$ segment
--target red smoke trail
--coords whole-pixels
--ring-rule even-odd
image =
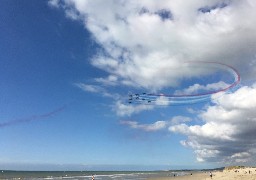
[[[224,88],[219,90],[207,92],[206,93],[192,94],[184,94],[180,95],[168,94],[146,94],[149,96],[157,96],[174,97],[178,98],[181,97],[197,97],[202,96],[215,94],[220,92],[224,92],[234,87],[238,84],[240,83],[241,78],[239,72],[233,67],[229,65],[222,63],[216,62],[212,62],[196,61],[193,61],[189,62],[184,62],[187,63],[196,63],[209,64],[213,64],[220,65],[227,68],[232,72],[235,77],[235,81],[227,87]]]
[[[1,123],[0,124],[0,128],[4,127],[9,126],[15,125],[21,123],[27,123],[29,122],[41,120],[52,116],[58,113],[64,111],[62,110],[66,109],[66,105],[60,107],[59,108],[52,111],[48,112],[44,114],[39,115],[35,115],[28,117],[14,120]]]

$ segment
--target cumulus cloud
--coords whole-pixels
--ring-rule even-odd
[[[216,99],[213,95],[212,99],[213,105],[208,106],[203,110],[197,111],[197,116],[195,117],[200,124],[188,125],[194,119],[190,117],[180,116],[175,116],[168,120],[157,121],[150,124],[142,124],[137,121],[121,121],[121,124],[126,125],[133,129],[137,129],[149,132],[150,131],[158,131],[167,129],[173,133],[178,133],[187,136],[186,140],[181,141],[182,145],[193,149],[197,157],[198,161],[202,162],[206,161],[211,162],[219,162],[228,164],[237,163],[242,163],[249,164],[255,162],[256,152],[256,111],[255,113],[256,105],[256,85],[241,87],[233,93],[225,93]],[[134,108],[132,107],[125,107],[123,112],[130,114],[134,113],[133,110],[138,112],[148,106],[143,106]]]
[[[169,129],[172,132],[187,135],[188,139],[180,143],[185,146],[193,148],[197,156],[198,161],[211,161],[235,163],[249,163],[255,161],[256,149],[256,114],[255,110],[256,106],[256,87],[254,85],[242,87],[232,94],[225,94],[217,99],[213,99],[214,105],[210,106],[204,111],[202,111],[198,116],[204,121],[203,125],[188,125],[184,123],[170,126]]]
[[[165,87],[173,87],[178,86],[181,81],[187,78],[198,77],[208,72],[203,69],[192,70],[188,68],[179,69],[181,62],[199,60],[224,62],[237,68],[242,72],[244,77],[251,76],[255,73],[255,66],[249,66],[255,61],[256,39],[256,10],[255,12],[256,3],[252,0],[239,1],[233,0],[216,0],[206,1],[202,0],[188,1],[184,0],[170,1],[162,1],[146,0],[138,1],[134,0],[128,1],[118,1],[112,0],[108,1],[100,0],[93,1],[87,0],[82,1],[78,0],[51,0],[49,3],[64,9],[68,17],[81,20],[85,26],[92,34],[95,39],[102,47],[104,52],[100,53],[91,60],[92,65],[97,67],[109,73],[109,75],[117,77],[119,84],[145,88],[152,90],[159,90]]]
[[[74,20],[82,21],[86,29],[90,31],[95,41],[103,48],[91,61],[92,65],[108,73],[108,77],[98,77],[94,81],[107,85],[124,85],[154,91],[158,91],[164,88],[178,87],[184,79],[199,78],[212,72],[205,68],[194,68],[190,66],[184,66],[183,62],[192,61],[201,61],[222,62],[238,69],[243,79],[255,79],[256,67],[255,59],[256,45],[256,0],[238,0],[195,0],[191,1],[183,0],[131,0],[127,1],[123,0],[118,1],[114,0],[50,0],[49,5],[64,9],[66,16]],[[256,110],[256,84],[242,87],[233,93],[212,98],[213,105],[209,106],[204,110],[198,112],[203,124],[197,125],[189,125],[185,123],[190,119],[176,119],[176,123],[164,122],[143,125],[133,121],[123,123],[133,128],[148,130],[158,130],[168,128],[171,132],[185,134],[189,138],[181,143],[185,146],[193,148],[199,161],[219,161],[240,162],[248,161],[249,157],[256,155],[256,133]],[[155,106],[139,104],[133,105],[122,103],[118,98],[113,107],[119,116],[126,116],[146,110],[151,110]],[[201,90],[215,90],[224,86],[225,82],[204,84],[196,84],[185,89],[184,93],[192,93]],[[106,92],[102,87],[93,85],[77,84],[83,90],[97,93]],[[158,105],[166,104],[165,98],[161,97],[157,100]]]

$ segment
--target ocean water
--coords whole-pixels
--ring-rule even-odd
[[[178,176],[189,174],[191,172],[187,172],[179,171],[178,172],[172,171],[121,171],[0,171],[0,179],[13,179],[34,180],[57,180],[61,179],[70,180],[90,180],[92,179],[92,175],[94,175],[95,179],[96,180],[142,180],[147,179],[153,177],[170,177],[175,175]]]

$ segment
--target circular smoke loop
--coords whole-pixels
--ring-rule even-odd
[[[201,93],[187,94],[176,94],[154,93],[141,93],[129,94],[128,104],[139,104],[156,105],[160,105],[164,106],[171,105],[176,105],[191,104],[200,102],[208,100],[212,95],[216,95],[222,92],[222,93],[227,92],[238,85],[240,82],[241,78],[239,72],[233,67],[224,63],[214,62],[194,61],[190,61],[188,62],[184,62],[184,64],[188,64],[190,65],[194,64],[215,65],[219,66],[226,69],[229,73],[233,75],[234,79],[233,82],[226,86],[226,87],[211,91]]]

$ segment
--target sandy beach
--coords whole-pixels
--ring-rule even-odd
[[[225,170],[223,172],[219,172],[213,173],[213,178],[211,179],[222,180],[230,180],[234,179],[239,180],[256,180],[256,168],[237,168],[239,169]],[[210,179],[209,177],[207,180]]]
[[[205,173],[196,173],[192,175],[176,177],[160,178],[149,178],[149,180],[174,180],[172,179],[181,180],[209,180],[213,179],[218,180],[256,180],[256,168],[236,168],[238,169],[224,170],[222,171],[224,172],[212,172],[213,177],[211,178],[210,179],[209,172]]]

